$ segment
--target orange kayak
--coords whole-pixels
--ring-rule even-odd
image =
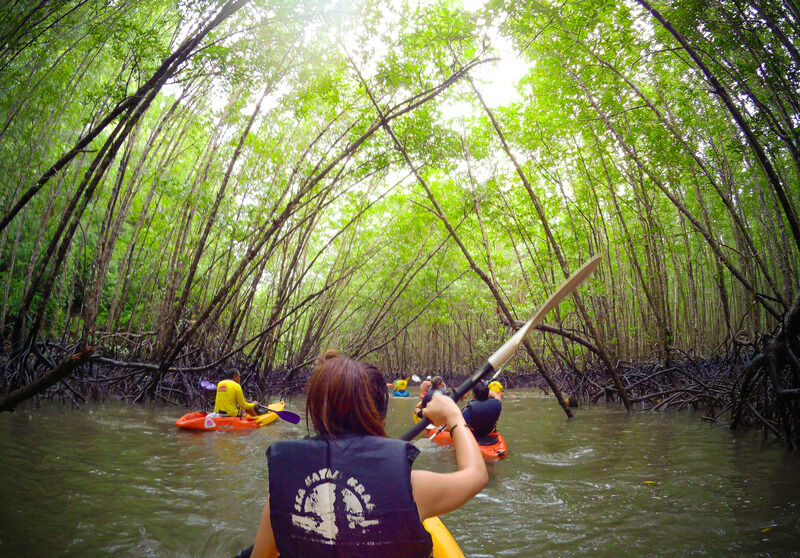
[[[208,416],[214,413],[198,412],[193,412],[180,417],[176,422],[176,426],[183,429],[204,431],[231,430],[240,430],[257,428],[274,422],[278,417],[276,413],[267,413],[253,417],[249,416],[241,417],[219,416]],[[270,410],[281,411],[285,408],[283,401],[267,405]]]
[[[505,438],[496,430],[486,436],[481,437],[478,441],[480,450],[485,460],[491,462],[498,461],[506,457],[508,452]],[[453,446],[453,440],[448,429],[437,434],[437,429],[431,429],[428,435],[436,443],[441,446]]]

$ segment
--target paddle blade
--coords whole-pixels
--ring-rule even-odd
[[[554,308],[595,270],[601,262],[601,254],[597,253],[564,281],[532,318],[527,321],[515,334],[488,359],[495,370],[499,369],[514,353],[528,332],[537,326],[550,311]]]
[[[200,382],[201,387],[207,390],[216,390],[216,384],[215,384],[205,379]]]
[[[264,416],[255,419],[262,425],[266,419],[270,414],[274,414],[284,421],[294,424],[298,424],[300,421],[300,416],[294,412],[288,411],[276,411],[262,405],[259,405],[258,412],[263,414]]]
[[[411,380],[416,383],[420,383],[421,382],[421,378],[415,374],[412,374],[411,376]]]
[[[300,421],[300,416],[297,414],[290,411],[274,411],[278,416],[278,417],[287,422],[294,424],[298,424]]]

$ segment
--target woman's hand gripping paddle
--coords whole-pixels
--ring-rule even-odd
[[[501,369],[504,364],[514,353],[529,331],[539,324],[547,313],[554,308],[595,270],[601,261],[601,254],[596,254],[563,282],[531,319],[527,322],[503,345],[492,355],[482,367],[477,370],[452,393],[451,397],[457,402],[482,379]],[[424,418],[400,438],[404,440],[411,440],[430,424],[428,418]]]

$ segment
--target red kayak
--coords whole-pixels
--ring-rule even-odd
[[[499,461],[507,456],[507,447],[505,438],[496,430],[489,434],[478,439],[479,448],[485,460],[491,462]],[[448,429],[437,434],[437,429],[431,429],[428,435],[437,444],[443,446],[453,446],[453,440]]]
[[[267,413],[253,417],[249,416],[240,417],[222,416],[214,416],[214,414],[202,412],[193,412],[180,417],[176,422],[176,426],[183,429],[206,431],[252,429],[270,424],[278,418],[277,414],[273,413]],[[284,402],[278,402],[268,405],[268,408],[274,411],[284,411]]]

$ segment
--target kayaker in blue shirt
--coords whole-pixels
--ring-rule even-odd
[[[489,397],[489,388],[484,382],[479,382],[473,389],[473,400],[469,402],[463,411],[463,415],[467,423],[474,433],[476,437],[486,436],[495,430],[496,425],[502,411],[502,404],[501,400]]]
[[[457,405],[448,397],[436,394],[427,406],[423,414],[436,425],[448,424],[454,440],[458,472],[446,473],[410,469],[419,451],[411,443],[388,438],[384,428],[389,396],[385,377],[374,367],[327,350],[311,377],[307,390],[307,415],[316,433],[316,437],[273,443],[268,450],[269,492],[251,557],[257,558],[330,557],[338,556],[367,557],[428,558],[432,549],[431,537],[420,523],[425,519],[457,509],[487,485],[488,477],[481,453]]]

